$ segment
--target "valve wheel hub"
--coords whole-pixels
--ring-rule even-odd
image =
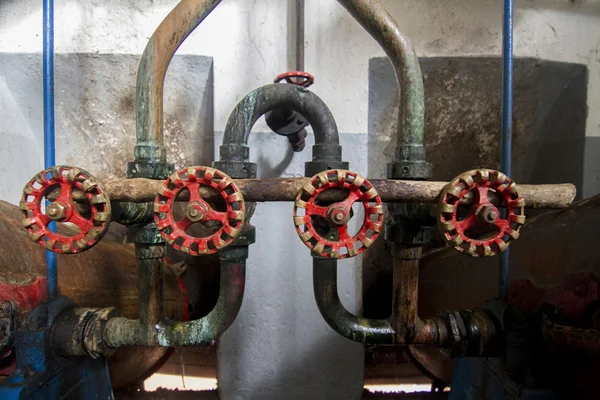
[[[472,256],[492,256],[505,250],[511,242],[519,237],[519,231],[525,221],[524,209],[525,201],[518,193],[516,184],[502,173],[495,170],[479,169],[463,173],[450,182],[441,192],[440,197],[438,215],[438,226],[447,243],[459,251]],[[499,206],[503,208],[504,216],[498,207],[492,203],[491,194],[493,194]]]
[[[229,176],[217,169],[201,166],[180,169],[169,177],[164,184],[154,203],[154,216],[157,227],[161,234],[170,245],[176,249],[191,255],[203,255],[212,254],[232,243],[240,233],[245,219],[245,204],[242,194]],[[202,237],[194,236],[187,232],[188,228],[196,222],[208,223],[213,222],[220,225],[214,234]],[[220,195],[224,203],[225,211],[219,211],[214,208],[202,198],[201,191],[208,188],[214,190]],[[177,220],[173,212],[176,199],[185,191],[189,191],[189,200],[185,208],[184,218]]]
[[[372,185],[368,180],[356,173],[344,170],[329,170],[317,174],[301,189],[296,198],[294,209],[294,222],[298,234],[305,245],[321,257],[325,258],[340,259],[353,257],[361,253],[371,246],[381,231],[383,220],[383,211],[381,199]],[[352,215],[352,205],[357,202],[361,202],[365,210],[365,217],[360,229],[355,235],[350,236],[347,225]],[[326,191],[344,189],[347,193],[347,197],[342,201],[331,204],[327,206],[319,204],[318,197]],[[326,221],[330,229],[328,234],[324,235],[317,230],[312,219],[316,217],[320,217]]]
[[[106,232],[110,222],[111,210],[110,201],[103,186],[89,173],[81,169],[70,166],[56,166],[44,170],[34,176],[25,186],[19,206],[24,216],[23,224],[32,239],[41,246],[53,252],[67,254],[80,252],[88,249],[97,244]],[[73,224],[80,230],[75,235],[69,236],[51,231],[49,225],[52,221]],[[77,199],[82,207],[89,205],[89,214],[82,215],[78,209],[73,192],[77,192]],[[45,213],[41,210],[44,198],[52,201],[46,208]]]

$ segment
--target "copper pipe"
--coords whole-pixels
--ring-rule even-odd
[[[376,0],[337,0],[380,45],[390,59],[395,72],[400,98],[396,153],[394,162],[388,166],[388,178],[397,179],[426,179],[430,177],[430,166],[426,161],[424,145],[424,86],[418,58],[412,45],[406,36],[401,33],[396,22]]]
[[[137,76],[136,92],[136,118],[137,122],[136,131],[137,142],[134,151],[135,160],[149,162],[166,162],[166,156],[163,135],[163,95],[164,81],[170,61],[179,47],[188,36],[210,13],[222,0],[182,0],[168,15],[155,31],[147,45],[141,58]]]

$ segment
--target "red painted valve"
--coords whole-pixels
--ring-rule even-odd
[[[294,222],[298,234],[306,246],[322,257],[340,259],[353,257],[361,253],[371,246],[381,230],[383,217],[383,211],[381,199],[372,185],[368,180],[356,173],[344,170],[328,170],[315,175],[300,191],[296,198],[294,209]],[[347,225],[352,215],[352,205],[356,202],[361,202],[365,210],[365,218],[360,229],[354,236],[350,236]],[[320,195],[328,191],[337,192],[341,190],[347,193],[345,200],[328,205],[318,205]],[[322,229],[315,227],[315,223],[320,218],[326,225],[327,234]],[[333,231],[335,239],[328,239],[323,236],[329,236]]]
[[[245,219],[245,203],[241,193],[228,175],[218,170],[209,167],[197,166],[179,170],[166,180],[162,189],[155,199],[154,208],[154,214],[156,225],[167,242],[176,249],[191,255],[201,255],[212,254],[229,245],[240,233]],[[215,209],[202,198],[201,191],[215,191],[223,198],[222,210]],[[217,229],[216,232],[201,237],[193,236],[188,232],[188,228],[192,225],[199,222],[206,223],[205,227]],[[186,205],[181,218],[176,218],[174,211],[176,199],[189,191],[189,200]]]
[[[23,223],[31,238],[40,245],[53,252],[67,254],[80,252],[88,249],[97,244],[106,232],[110,223],[111,207],[109,198],[100,182],[87,172],[81,169],[70,166],[56,166],[42,171],[34,176],[26,185],[19,205],[25,218]],[[58,233],[50,232],[49,225],[52,221],[74,225],[78,230],[58,228]],[[52,202],[46,206],[45,213],[41,209],[45,199]]]
[[[284,80],[288,83],[297,85],[306,88],[310,86],[314,83],[314,76],[308,73],[301,71],[290,71],[292,72],[287,72],[279,75],[275,78],[274,83],[278,83]]]
[[[457,250],[474,257],[487,256],[492,256],[505,250],[511,241],[516,240],[519,236],[519,230],[525,221],[524,208],[524,199],[518,195],[516,184],[502,173],[498,171],[486,169],[479,169],[463,173],[450,182],[441,192],[438,213],[438,226],[446,241]],[[498,207],[505,207],[505,214],[504,218]],[[497,200],[497,206],[492,203],[491,196]]]

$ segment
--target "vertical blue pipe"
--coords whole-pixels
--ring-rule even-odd
[[[513,0],[504,0],[503,19],[503,68],[502,91],[502,109],[501,132],[501,169],[507,176],[512,177],[512,141],[513,99],[513,17],[514,9]],[[508,248],[505,252],[501,253],[500,266],[500,277],[499,294],[500,298],[506,300],[508,296],[510,252]]]
[[[44,113],[44,168],[48,168],[55,165],[55,132],[54,109],[54,7],[53,0],[43,0],[43,91]],[[55,252],[46,251],[47,271],[48,295],[51,300],[58,295],[57,258]],[[55,231],[56,227],[54,221],[50,225],[50,230]]]

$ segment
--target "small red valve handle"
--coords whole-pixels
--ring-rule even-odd
[[[102,184],[87,172],[79,168],[71,166],[56,166],[44,170],[35,175],[25,186],[19,206],[24,216],[23,224],[32,239],[41,246],[53,252],[66,254],[77,253],[87,250],[97,244],[106,232],[110,223],[111,211],[111,205],[110,200]],[[79,231],[70,236],[62,232],[57,233],[50,231],[49,224],[53,221],[60,223],[67,223],[74,224]],[[83,216],[78,210],[74,195],[74,190],[84,194],[77,197],[78,202],[88,201],[90,211],[89,215]],[[50,196],[51,203],[47,204],[44,214],[42,207],[45,197]]]
[[[296,230],[303,243],[315,253],[324,258],[341,259],[353,257],[363,252],[371,246],[381,231],[383,220],[383,209],[381,200],[375,189],[367,179],[354,172],[343,170],[328,170],[315,175],[297,194],[293,213]],[[361,227],[355,235],[350,236],[347,225],[352,215],[352,205],[357,202],[363,203],[365,211],[365,217]],[[345,200],[327,206],[317,205],[318,196],[328,190],[339,190],[339,188],[346,189],[348,194]],[[337,230],[337,240],[328,240],[316,231],[312,217],[321,217],[327,222],[331,229]]]
[[[292,72],[287,72],[279,75],[275,78],[274,83],[278,83],[285,80],[285,82],[307,88],[307,87],[311,86],[314,82],[314,76],[308,73],[301,71],[290,71]]]
[[[516,184],[509,178],[499,171],[487,169],[478,169],[463,173],[447,184],[440,194],[438,214],[438,226],[447,243],[458,251],[474,257],[493,256],[507,249],[509,244],[514,240],[518,239],[520,229],[525,222],[524,207],[525,201],[518,193]],[[465,213],[458,211],[464,207],[461,203],[470,192],[474,201],[468,207]],[[501,203],[497,208],[489,199],[489,192],[494,192]],[[504,217],[498,207],[505,207]]]
[[[242,194],[229,176],[216,169],[203,166],[196,166],[182,169],[171,175],[165,182],[154,203],[154,216],[157,227],[164,238],[173,248],[194,256],[211,254],[215,253],[232,243],[240,233],[244,223],[245,215],[245,204]],[[200,191],[202,186],[212,188],[223,198],[225,211],[217,211],[202,198]],[[220,223],[218,230],[213,234],[202,237],[193,236],[185,231],[193,224],[211,222]],[[176,220],[173,211],[176,198],[185,191],[189,191],[189,197],[183,218]]]

